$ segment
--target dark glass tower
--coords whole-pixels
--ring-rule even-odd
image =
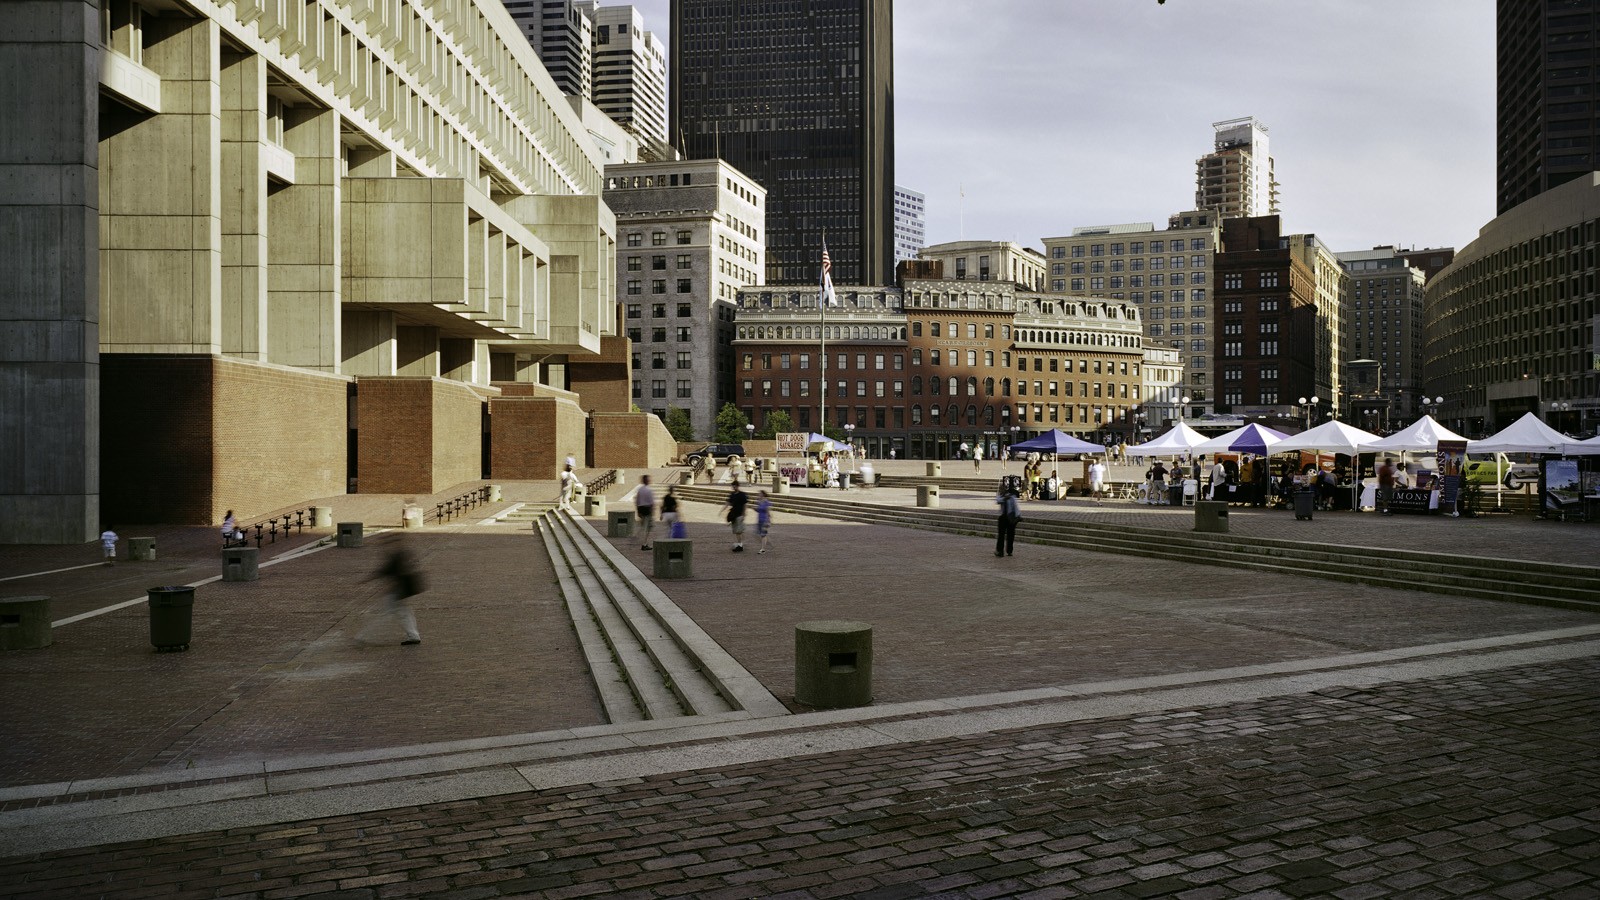
[[[893,280],[893,148],[892,0],[672,0],[670,124],[672,142],[689,158],[724,158],[767,188],[765,236],[768,284],[816,282],[824,230],[835,284],[883,285]]]
[[[1600,168],[1600,137],[1596,106],[1600,99],[1600,3],[1595,0],[1499,0],[1497,10],[1497,215],[1551,188]]]

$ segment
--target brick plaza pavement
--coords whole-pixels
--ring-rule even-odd
[[[6,896],[432,895],[633,896],[1311,896],[1589,896],[1597,883],[1595,616],[1034,546],[997,561],[983,539],[780,516],[773,554],[729,554],[713,506],[689,504],[697,577],[660,586],[781,699],[792,701],[792,623],[845,616],[875,625],[875,707],[758,724],[686,725],[660,740],[550,746],[548,764],[482,765],[374,784],[372,774],[328,764],[325,787],[279,796],[280,806],[208,801],[152,826],[137,812],[111,814],[101,837],[56,840],[47,853],[7,845],[0,882]],[[139,606],[59,628],[52,649],[0,656],[7,692],[0,713],[24,737],[0,750],[9,785],[110,775],[150,777],[177,794],[188,767],[594,725],[602,719],[550,590],[549,562],[530,534],[470,524],[423,532],[433,591],[418,602],[424,645],[353,648],[344,639],[364,620],[356,551],[325,550],[263,571],[262,582],[201,588],[230,591],[187,654],[150,654]],[[1578,527],[1493,519],[1494,541],[1549,553],[1547,535],[1584,534]],[[0,814],[0,839],[71,826],[27,817],[61,812],[13,798]],[[1365,518],[1351,524],[1419,543],[1442,521]],[[1083,511],[1158,520],[1170,510]]]

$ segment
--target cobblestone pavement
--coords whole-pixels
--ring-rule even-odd
[[[1347,690],[832,753],[546,790],[0,860],[0,888],[10,897],[414,896],[663,897],[1309,897],[1594,897],[1600,875],[1600,757],[1595,756],[1597,663],[1589,660],[1500,671],[1484,676]]]
[[[727,725],[685,726],[669,738],[689,761],[667,772],[636,765],[626,736],[564,750],[601,773],[559,782],[465,770],[498,786],[429,802],[431,779],[398,777],[392,799],[371,799],[360,775],[331,764],[317,776],[355,792],[279,796],[219,832],[201,803],[149,839],[128,842],[117,819],[100,838],[0,860],[0,896],[797,896],[1594,896],[1600,885],[1595,739],[1600,737],[1600,656],[1582,639],[1600,616],[1032,545],[1003,560],[980,538],[779,515],[772,552],[732,554],[714,505],[685,504],[696,549],[695,578],[657,584],[793,710],[793,624],[810,619],[860,619],[874,625],[874,707],[784,718],[765,739]],[[364,581],[395,534],[372,534],[363,550],[323,549],[264,568],[260,582],[200,586],[193,647],[181,655],[151,652],[142,603],[58,627],[50,650],[0,654],[0,787],[0,840],[52,811],[19,786],[107,776],[141,776],[175,796],[191,767],[582,729],[605,721],[540,545],[526,527],[478,524],[501,505],[412,535],[432,583],[416,604],[424,645],[353,646],[378,590]],[[1464,522],[1335,514],[1305,524],[1327,542],[1395,546],[1582,562],[1593,557],[1593,528],[1504,518]],[[67,596],[65,616],[129,600],[163,570],[127,563],[2,582],[3,593]],[[1118,678],[1215,685],[1199,700],[1135,711],[1148,686],[1059,720],[1028,705]],[[1374,657],[1424,652],[1455,660],[1497,646],[1554,646],[1559,657],[1489,664],[1442,679],[1363,677]],[[217,574],[213,531],[159,537],[168,584]],[[1066,502],[1028,505],[1026,515],[1082,515],[1186,529],[1191,512]],[[1020,718],[929,738],[916,723],[951,704],[1021,709]],[[71,565],[84,548],[0,548],[0,578]],[[336,519],[395,523],[400,497],[336,498]],[[1323,668],[1345,673],[1322,684],[1251,694],[1252,678]],[[1290,516],[1246,511],[1232,517],[1235,537],[1290,536]],[[507,502],[549,499],[550,483],[507,484]],[[991,507],[983,492],[946,491],[946,506]],[[852,492],[852,498],[896,502],[887,490]],[[277,552],[305,551],[324,536],[309,535]],[[636,542],[613,543],[648,571]]]

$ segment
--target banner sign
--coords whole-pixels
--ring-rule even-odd
[[[1543,510],[1550,512],[1563,513],[1568,510],[1581,510],[1582,494],[1582,481],[1576,459],[1553,459],[1545,458],[1544,463],[1544,474]]]
[[[777,433],[775,437],[776,444],[775,453],[803,453],[807,445],[806,441],[807,433]]]
[[[1462,485],[1466,453],[1466,442],[1441,440],[1437,446],[1437,470],[1440,477],[1440,494],[1439,508],[1448,511],[1456,511]]]
[[[1389,510],[1393,512],[1422,513],[1430,513],[1434,492],[1426,489],[1395,488],[1391,491],[1388,504]]]
[[[793,486],[803,486],[807,485],[808,466],[804,464],[780,464],[778,468],[779,473]]]

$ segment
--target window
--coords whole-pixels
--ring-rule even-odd
[[[641,257],[635,256],[629,256],[627,262],[627,271],[634,272],[641,271],[642,267]]]
[[[666,398],[667,395],[666,380],[652,380],[651,398]]]
[[[652,303],[652,318],[664,318],[666,315],[666,303]]]
[[[905,366],[905,354],[898,353],[893,356],[893,369],[898,370],[904,370]]]
[[[772,369],[773,357],[771,353],[764,353],[761,355],[762,361],[762,366],[763,370],[768,370]]]
[[[678,230],[676,236],[677,245],[688,245],[691,241],[691,232],[688,230]]]
[[[666,244],[666,233],[662,231],[656,231],[652,233],[652,246],[662,246]]]
[[[977,351],[973,350],[967,350],[967,367],[977,367]]]
[[[1275,287],[1279,286],[1279,274],[1275,272],[1263,272],[1260,276],[1260,286],[1264,288],[1269,287]]]
[[[938,338],[942,336],[942,325],[938,322],[929,322],[929,332],[931,337]]]
[[[666,257],[663,255],[657,255],[652,257],[652,270],[664,270],[667,268],[666,263]]]
[[[753,381],[749,379],[745,379],[742,384],[743,396],[749,398],[753,396]]]
[[[1262,298],[1259,302],[1259,309],[1263,312],[1274,312],[1279,310],[1279,300],[1271,298]]]
[[[1073,278],[1071,281],[1071,291],[1081,291],[1085,289],[1085,280],[1082,278]]]
[[[689,351],[679,351],[677,354],[677,369],[688,369],[692,368],[692,353]]]
[[[856,383],[856,396],[861,397],[867,396],[867,382],[864,380],[858,380]]]
[[[652,280],[652,294],[664,294],[666,291],[666,281],[663,279]]]
[[[1242,289],[1242,274],[1236,273],[1231,273],[1223,275],[1223,289]]]
[[[642,342],[642,330],[639,328],[630,328],[628,331],[629,340],[634,343],[638,343]]]
[[[636,280],[628,280],[626,288],[627,295],[638,295],[642,293],[642,285],[640,281]]]
[[[691,398],[692,394],[691,381],[687,379],[679,379],[676,383],[676,396],[679,398]],[[787,381],[783,384],[787,388]]]
[[[912,336],[917,337],[921,337],[923,333],[922,322],[912,322]]]
[[[882,370],[885,369],[886,358],[885,354],[875,354],[874,361],[874,368],[878,370]]]
[[[1259,323],[1259,330],[1261,335],[1273,334],[1277,334],[1279,330],[1279,324],[1277,320],[1264,320]]]
[[[762,397],[771,397],[773,393],[773,382],[770,380],[762,380]]]
[[[911,364],[914,366],[920,366],[923,362],[922,352],[921,348],[913,348],[911,355]]]
[[[779,382],[779,397],[787,398],[791,396],[791,382],[786,379]]]
[[[749,353],[744,353],[742,360],[742,369],[748,371],[752,369],[754,360],[753,354]]]
[[[666,369],[666,357],[665,352],[652,352],[651,369]]]
[[[1071,247],[1071,256],[1074,258],[1082,258],[1085,254],[1085,248],[1081,245]]]
[[[865,370],[867,367],[867,355],[863,353],[856,355],[856,368],[859,370]]]
[[[677,292],[681,294],[684,293],[690,293],[692,290],[692,279],[688,278],[679,278],[677,281]]]
[[[661,343],[666,341],[666,329],[663,327],[652,328],[651,337],[651,341],[654,343]]]
[[[635,399],[642,399],[642,386],[640,381],[636,380],[632,382],[632,397]]]
[[[798,369],[803,370],[809,370],[810,366],[810,357],[809,353],[799,354],[799,360]]]
[[[640,247],[642,244],[642,234],[637,232],[627,234],[627,247]]]
[[[1243,355],[1242,348],[1242,342],[1238,341],[1225,341],[1223,345],[1223,357],[1238,357]]]
[[[691,254],[678,254],[676,260],[676,267],[679,269],[687,269],[691,268]]]
[[[942,351],[938,349],[934,349],[930,351],[930,364],[935,366],[942,365]]]

